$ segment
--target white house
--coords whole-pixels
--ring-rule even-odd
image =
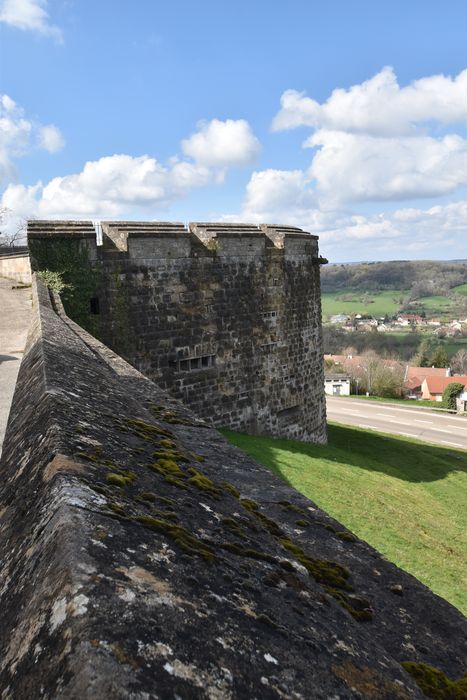
[[[325,392],[327,395],[340,396],[338,395],[350,396],[350,376],[335,374],[337,375],[325,375]]]

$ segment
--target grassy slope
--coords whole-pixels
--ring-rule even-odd
[[[437,593],[467,614],[467,588],[465,577],[467,566],[467,453],[433,446],[416,441],[338,425],[329,424],[329,445],[320,446],[288,440],[249,436],[228,431],[223,432],[231,442],[276,473],[396,564],[411,573]]]
[[[464,284],[453,288],[451,291],[465,295],[467,295],[467,284]]]
[[[359,313],[364,314],[368,313],[374,316],[382,316],[395,314],[400,306],[400,299],[405,297],[408,292],[394,290],[390,291],[373,292],[369,293],[372,303],[363,304],[363,291],[358,291],[347,290],[342,292],[322,293],[322,306],[323,318],[342,313],[346,314]],[[353,301],[342,301],[342,296],[352,298]]]

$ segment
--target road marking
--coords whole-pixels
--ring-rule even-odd
[[[384,410],[401,412],[421,415],[423,413],[427,414],[428,413],[437,410],[435,405],[432,410],[430,407],[419,407],[415,406],[411,408],[402,408],[390,405],[388,405]],[[451,415],[445,415],[441,413],[437,413],[433,416],[442,420],[461,421],[467,426],[467,419],[450,414]],[[340,402],[342,406],[348,406],[356,403],[359,399],[351,399],[327,397],[327,401],[330,398],[332,403],[336,404]],[[383,410],[384,407],[378,406],[379,410]],[[370,401],[365,401],[364,404],[370,404]],[[363,400],[358,403],[363,404]]]
[[[460,447],[462,448],[463,446],[462,444],[449,441],[441,440],[440,442],[444,444],[451,445],[451,446]]]
[[[413,423],[414,422],[421,423],[431,425],[433,425],[432,421],[428,421],[419,419],[414,419]]]
[[[452,434],[453,431],[451,430],[447,430],[434,427],[436,428],[432,428],[438,432],[449,433],[447,434]]]

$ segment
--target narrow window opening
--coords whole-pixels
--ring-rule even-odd
[[[100,314],[99,305],[99,301],[98,297],[94,297],[90,299],[90,313],[96,315]]]

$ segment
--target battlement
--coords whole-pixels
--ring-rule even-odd
[[[93,239],[96,235],[95,229],[91,221],[76,221],[68,220],[64,221],[46,220],[29,220],[27,224],[27,233],[28,239],[58,238],[88,238]]]
[[[134,221],[34,221],[28,222],[28,240],[62,238],[78,240],[87,239],[89,245],[95,243],[96,249],[92,257],[109,253],[123,253],[133,259],[168,258],[185,258],[216,254],[221,257],[260,257],[272,252],[274,248],[283,253],[286,257],[303,256],[311,256],[317,263],[321,264],[326,261],[318,256],[318,237],[295,227],[282,225],[212,222],[192,222],[185,226],[182,222]],[[97,222],[102,231],[102,245],[96,240]]]

